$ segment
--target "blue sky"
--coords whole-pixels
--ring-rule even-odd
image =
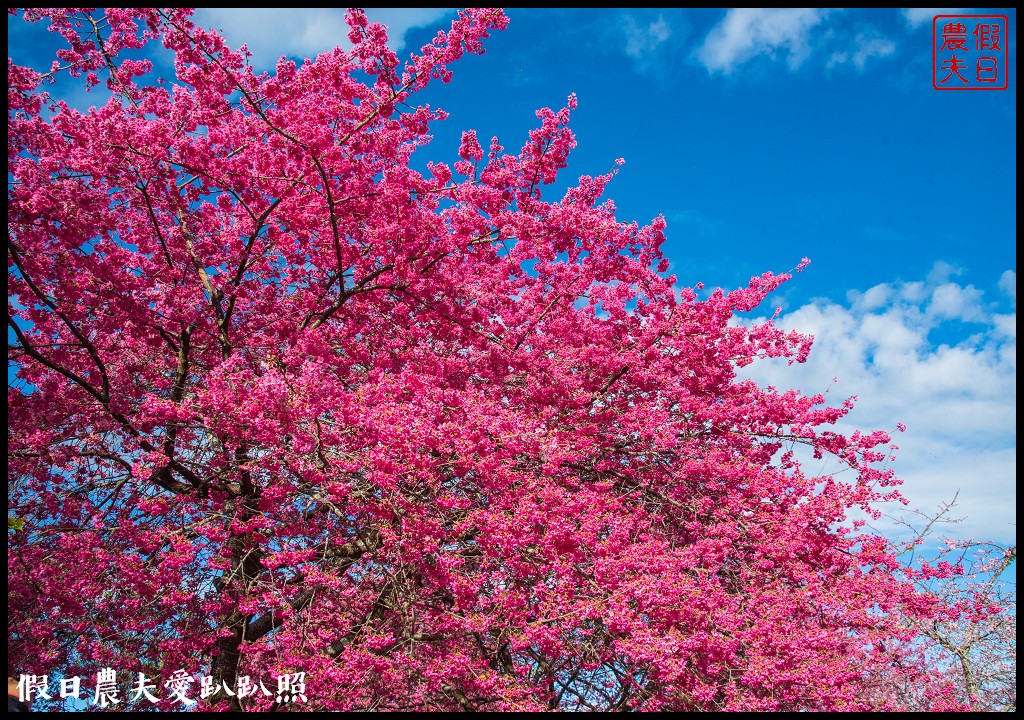
[[[571,92],[580,99],[572,124],[579,143],[564,177],[607,172],[621,156],[627,161],[608,190],[622,219],[645,222],[662,213],[668,222],[666,252],[681,283],[734,288],[766,270],[786,271],[808,256],[813,264],[773,297],[765,315],[782,306],[781,324],[817,334],[817,346],[806,366],[760,365],[749,372],[760,381],[828,394],[835,403],[854,394],[860,399],[846,429],[906,426],[896,467],[913,507],[930,510],[959,491],[960,535],[1007,541],[1015,538],[1016,21],[1014,9],[932,10],[696,10],[662,9],[559,10],[509,9],[510,27],[487,41],[487,55],[460,60],[452,83],[429,88],[423,99],[451,113],[419,160],[453,160],[461,131],[474,128],[483,141],[496,134],[508,149],[521,146],[540,106],[561,107]],[[940,92],[932,88],[932,16],[951,12],[1006,15],[1009,19],[1009,87],[1006,91]],[[222,30],[233,45],[248,43],[258,67],[271,68],[282,53],[301,60],[346,40],[342,9],[199,10],[196,21]],[[399,56],[424,44],[454,13],[443,9],[373,9],[368,17],[389,25]],[[9,55],[29,65],[38,37],[10,23]],[[79,104],[102,102],[102,98],[77,98]]]

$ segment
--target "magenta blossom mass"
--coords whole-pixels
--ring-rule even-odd
[[[200,708],[276,710],[270,692],[239,697],[239,685],[302,676],[306,710],[877,710],[909,707],[899,688],[922,688],[916,701],[931,709],[967,708],[970,700],[912,651],[920,628],[955,613],[853,516],[896,496],[886,432],[841,434],[829,428],[853,406],[737,379],[735,369],[769,356],[804,361],[812,338],[765,323],[748,328],[733,319],[757,306],[790,275],[765,273],[737,291],[702,293],[668,276],[661,217],[644,226],[619,220],[604,192],[616,173],[581,177],[557,198],[551,190],[576,142],[568,124],[575,101],[542,111],[518,152],[465,132],[456,158],[412,167],[443,111],[417,102],[417,90],[452,77],[451,64],[508,23],[499,9],[468,10],[404,64],[388,47],[385,29],[349,12],[351,50],[338,48],[300,65],[282,58],[274,73],[256,74],[244,54],[192,22],[189,9],[27,9],[25,20],[45,22],[67,42],[46,74],[9,62],[9,431],[9,673],[87,678],[116,667],[121,685],[209,679]],[[80,112],[46,92],[55,76],[110,91],[104,105]],[[174,54],[174,77],[159,81],[144,51],[153,42]],[[802,459],[832,458],[846,471],[820,475]],[[929,567],[927,581],[954,576],[955,565]]]

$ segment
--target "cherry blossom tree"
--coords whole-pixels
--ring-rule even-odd
[[[783,710],[872,708],[883,704],[868,682],[938,609],[939,600],[904,574],[889,545],[850,517],[896,496],[885,431],[842,435],[829,429],[852,405],[736,379],[735,369],[764,357],[806,358],[812,339],[766,323],[749,328],[734,322],[790,277],[766,272],[735,292],[680,286],[660,251],[665,223],[623,223],[604,193],[615,172],[581,177],[559,197],[548,196],[575,143],[567,122],[576,99],[560,110],[544,109],[517,153],[464,132],[458,159],[414,167],[443,111],[417,102],[418,90],[451,77],[450,65],[508,22],[498,9],[470,10],[404,63],[387,47],[385,29],[350,11],[350,47],[260,74],[219,36],[193,24],[188,9],[34,9],[23,19],[47,24],[65,43],[47,73],[9,63],[8,325],[9,329],[9,672],[90,677],[110,667],[125,690],[143,675],[168,709],[189,697],[220,711],[280,706],[273,678],[303,675],[306,707],[341,710],[710,709]],[[81,112],[47,92],[55,77],[108,92],[102,106]],[[804,472],[800,449],[844,464],[842,476]],[[174,56],[174,78],[158,79],[145,51],[159,44]],[[121,707],[151,707],[145,694],[121,691]]]

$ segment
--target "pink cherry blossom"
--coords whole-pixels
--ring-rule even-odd
[[[47,24],[65,43],[48,75],[9,62],[9,357],[16,379],[9,387],[9,581],[9,671],[67,677],[115,667],[134,683],[142,672],[160,689],[179,674],[211,676],[218,691],[198,701],[201,709],[266,711],[275,701],[259,689],[244,698],[224,691],[304,672],[307,708],[327,710],[864,710],[908,706],[877,682],[882,673],[928,689],[913,707],[965,707],[940,673],[915,663],[894,671],[893,649],[911,647],[921,628],[950,610],[919,579],[952,577],[954,566],[904,567],[888,543],[848,517],[896,496],[884,431],[841,435],[830,429],[853,405],[827,406],[824,397],[737,380],[736,368],[769,356],[804,361],[812,338],[768,324],[742,328],[729,320],[758,306],[791,275],[766,272],[732,292],[680,286],[661,251],[666,222],[624,223],[605,193],[613,174],[582,178],[559,199],[550,191],[576,143],[569,124],[572,107],[539,110],[517,153],[465,132],[458,157],[436,159],[425,176],[409,163],[444,113],[419,102],[416,95],[508,23],[499,9],[469,9],[404,64],[388,47],[385,29],[356,10],[348,14],[352,47],[260,74],[218,35],[194,24],[189,9],[32,8],[23,19]],[[84,113],[46,94],[54,73],[107,87],[106,101]],[[174,77],[160,82],[137,53],[154,42],[174,54]],[[800,465],[801,449],[840,460],[849,471],[831,477]]]

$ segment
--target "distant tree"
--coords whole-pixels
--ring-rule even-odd
[[[822,398],[736,380],[735,368],[767,356],[804,361],[811,338],[763,324],[748,328],[732,322],[789,277],[767,273],[732,293],[679,287],[662,255],[663,220],[644,226],[619,221],[603,193],[613,174],[581,178],[556,202],[543,196],[575,146],[567,109],[538,111],[539,124],[517,154],[464,133],[458,160],[419,172],[410,163],[442,111],[415,103],[415,94],[508,21],[497,9],[469,10],[403,65],[387,46],[385,29],[350,11],[352,50],[335,49],[301,65],[281,59],[274,73],[258,74],[220,36],[193,25],[188,9],[26,9],[68,42],[46,74],[9,62],[9,554],[9,672],[90,679],[105,668],[116,670],[122,708],[149,708],[146,696],[125,692],[145,673],[165,709],[178,703],[164,685],[179,678],[190,696],[221,709],[268,709],[278,703],[274,678],[304,673],[306,707],[340,710],[663,709],[829,710],[873,707],[870,682],[895,643],[936,617],[937,597],[906,578],[887,543],[845,518],[894,494],[884,431],[844,436],[827,429],[851,407],[826,407]],[[47,83],[58,75],[108,87],[109,101],[84,113],[47,94]],[[804,473],[796,447],[844,462],[850,480]],[[158,81],[140,50],[157,41],[174,54],[175,78]]]
[[[930,515],[917,510],[897,522],[907,540],[893,544],[891,552],[904,563],[906,574],[924,594],[932,594],[938,602],[936,611],[926,616],[905,618],[909,632],[900,643],[892,644],[893,660],[880,668],[877,691],[878,702],[916,710],[934,709],[938,698],[942,704],[982,711],[1016,711],[1016,585],[1012,575],[1017,554],[1016,546],[966,539],[943,539],[934,551],[941,528],[961,522],[949,514],[956,505],[956,498]]]

